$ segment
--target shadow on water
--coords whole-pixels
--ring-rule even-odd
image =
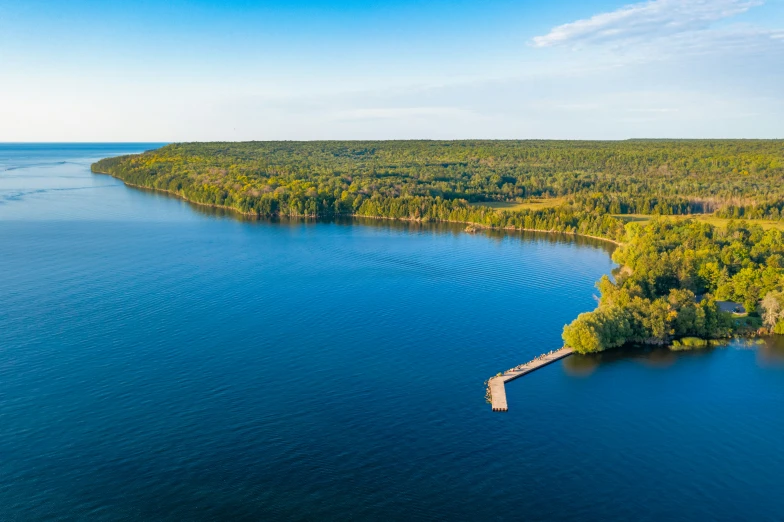
[[[564,360],[564,369],[570,376],[589,376],[601,365],[607,365],[632,361],[650,368],[667,369],[683,359],[708,358],[721,350],[732,349],[757,351],[757,365],[765,367],[784,366],[784,336],[774,336],[763,338],[729,340],[723,344],[688,350],[673,350],[666,346],[635,345],[609,350],[599,353],[581,355],[577,354]]]
[[[764,344],[759,345],[759,348],[757,352],[757,362],[760,366],[767,367],[784,367],[784,336],[777,335],[769,338],[766,338]]]
[[[564,361],[564,368],[567,373],[574,376],[587,376],[593,373],[599,366],[630,361],[636,361],[651,367],[664,368],[671,366],[675,363],[680,353],[672,351],[668,347],[658,346],[630,346],[605,351],[600,353],[586,354],[576,354]],[[711,347],[700,351],[705,352],[715,349]]]
[[[183,199],[177,196],[146,188],[125,185],[130,189],[142,191],[156,197],[168,199],[180,199],[198,214],[214,218],[231,219],[250,224],[331,224],[343,226],[353,226],[358,224],[371,227],[409,232],[427,232],[456,235],[465,234],[466,223],[434,222],[420,222],[396,219],[344,216],[337,216],[325,218],[293,217],[286,216],[276,217],[261,217],[246,215],[231,209],[198,204]],[[542,241],[552,244],[564,244],[594,247],[605,251],[610,257],[617,246],[613,243],[593,238],[569,234],[543,231],[539,232],[502,229],[478,229],[474,234],[500,241],[510,237],[517,237],[521,239]]]

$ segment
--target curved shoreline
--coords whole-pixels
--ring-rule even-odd
[[[420,219],[365,215],[352,213],[350,214],[332,214],[336,216],[359,218],[426,223],[430,222],[437,223],[448,223],[466,225],[485,230],[500,230],[543,233],[555,235],[559,234],[585,238],[612,243],[616,246],[622,246],[622,242],[608,238],[575,232],[517,227],[494,227],[467,221],[443,220],[432,220],[424,221]],[[166,194],[191,204],[203,207],[225,210],[238,215],[250,218],[263,219],[257,213],[243,212],[233,207],[228,206],[194,201],[177,192],[165,189],[134,184],[124,180],[110,173],[90,169],[95,174],[107,175],[122,182],[127,186],[153,192]],[[277,217],[318,218],[327,217],[310,214],[290,214],[279,214]]]
[[[504,383],[512,380],[570,355],[575,352],[572,348],[565,346],[557,350],[540,356],[533,360],[506,371],[499,375],[490,378],[487,382],[487,393],[493,407],[493,411],[508,411]],[[422,223],[447,223],[465,225],[481,230],[511,232],[509,231],[539,233],[553,236],[562,235],[601,241],[610,243],[617,247],[624,243],[604,237],[565,231],[510,227],[494,227],[466,221],[442,220],[427,220],[381,216],[370,216],[353,213],[351,214],[336,214],[332,216],[350,217],[354,219],[370,219]],[[190,204],[200,207],[224,210],[234,215],[258,220],[263,218],[255,213],[248,213],[242,212],[230,206],[204,203],[191,200],[179,193],[170,190],[133,184],[115,176],[109,173],[91,170],[93,173],[110,176],[122,182],[126,186],[146,191],[165,194]],[[302,214],[281,214],[277,218],[286,217],[319,219],[321,216]]]
[[[505,232],[514,231],[577,237],[612,243],[616,248],[624,243],[609,238],[576,232],[519,227],[497,227],[466,221],[406,218],[382,216],[363,215],[354,213],[338,214],[333,214],[329,216],[321,216],[310,214],[297,214],[292,213],[268,216],[274,218],[299,218],[322,219],[330,217],[349,217],[355,219],[371,219],[430,224],[445,223],[467,225],[478,230]],[[494,411],[506,411],[504,382],[521,376],[540,367],[570,355],[576,352],[571,348],[565,346],[560,349],[540,357],[523,365],[518,366],[488,380],[487,385],[490,400],[494,403],[492,389],[497,389],[500,382],[500,391],[503,395],[504,408],[498,409],[494,406]],[[155,193],[159,192],[176,198],[195,206],[223,210],[237,217],[242,217],[252,220],[266,219],[254,212],[243,212],[233,207],[200,202],[189,199],[180,193],[165,189],[134,184],[126,181],[109,173],[91,169],[92,173],[104,175],[108,175],[122,182],[126,186]],[[543,358],[547,358],[561,352],[565,354],[542,364],[536,364]],[[533,363],[537,366],[532,369],[522,369]],[[754,337],[748,334],[739,337]]]

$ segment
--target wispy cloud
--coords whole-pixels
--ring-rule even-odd
[[[601,43],[614,41],[665,36],[707,29],[713,22],[735,16],[763,3],[761,0],[652,0],[629,5],[615,11],[598,14],[592,17],[557,26],[545,35],[534,37],[532,42],[535,47],[547,47],[567,45],[578,45],[586,43]]]

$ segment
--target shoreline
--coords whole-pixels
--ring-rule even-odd
[[[466,225],[476,231],[481,230],[503,232],[527,232],[545,234],[552,236],[562,235],[595,240],[610,243],[616,247],[623,246],[622,242],[610,238],[575,232],[507,226],[503,227],[497,227],[466,221],[381,216],[365,215],[354,213],[337,213],[326,216],[293,213],[268,216],[261,216],[254,212],[243,212],[231,206],[206,203],[191,200],[179,193],[166,189],[144,186],[128,182],[107,172],[90,169],[95,174],[107,175],[122,182],[126,186],[155,193],[162,193],[199,207],[223,210],[237,218],[245,218],[249,220],[296,218],[314,219],[315,220],[339,217],[357,219],[368,219],[427,224],[447,223],[457,225]],[[758,337],[755,333],[746,332],[733,337],[740,339],[748,339]],[[579,352],[565,345],[556,352],[569,350],[568,355]],[[467,229],[464,233],[472,233]]]
[[[499,230],[542,233],[556,235],[558,234],[585,238],[612,243],[616,246],[622,246],[623,242],[604,237],[565,231],[510,227],[494,227],[467,221],[441,220],[425,220],[413,218],[403,218],[383,216],[374,216],[352,213],[350,214],[332,214],[333,217],[345,217],[414,222],[419,223],[449,223],[469,226],[483,230]],[[233,207],[222,205],[193,201],[181,194],[170,190],[134,184],[117,177],[110,173],[91,169],[91,173],[110,176],[122,182],[128,187],[166,194],[191,204],[207,208],[222,209],[248,218],[265,219],[256,213],[243,212]],[[321,219],[327,217],[309,214],[279,214],[274,217],[288,217]]]

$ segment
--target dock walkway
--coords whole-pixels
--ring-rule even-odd
[[[535,359],[506,371],[501,375],[493,377],[488,381],[488,385],[492,407],[492,411],[508,411],[505,389],[505,383],[513,380],[570,355],[575,351],[567,346],[549,353],[541,355]]]

